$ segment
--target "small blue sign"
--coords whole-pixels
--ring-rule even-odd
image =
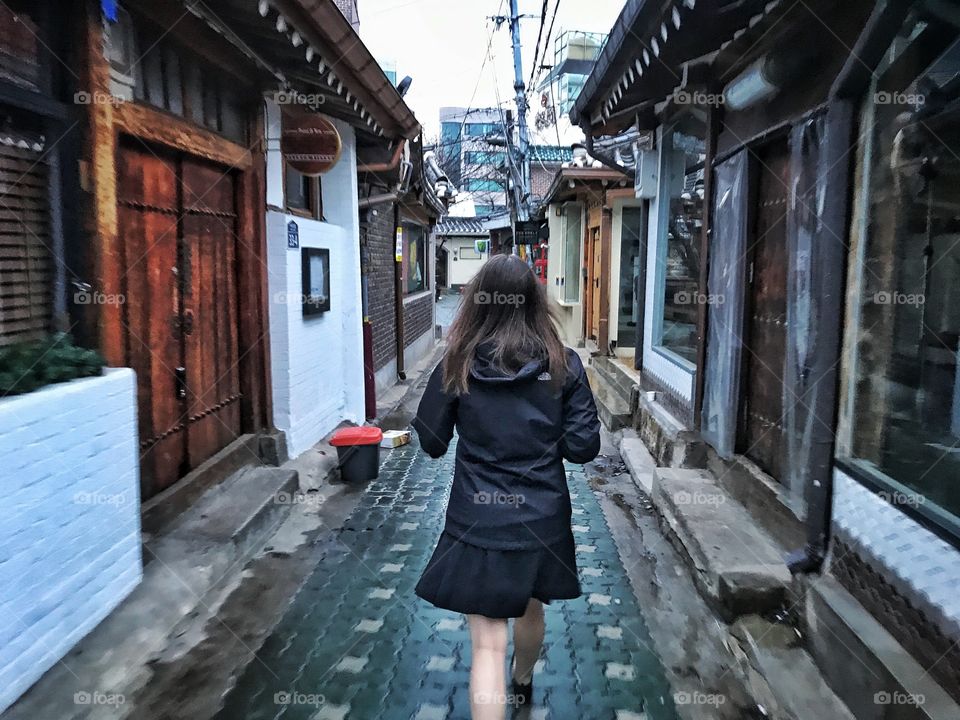
[[[287,225],[287,235],[288,249],[299,249],[299,231],[297,223],[291,220]]]
[[[118,18],[118,3],[114,0],[101,0],[101,5],[102,11],[107,20],[111,22],[117,22]]]

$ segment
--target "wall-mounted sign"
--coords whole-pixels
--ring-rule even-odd
[[[299,248],[299,231],[297,223],[292,220],[287,223],[287,235],[288,249],[295,249]]]
[[[401,227],[396,228],[395,251],[395,258],[396,262],[401,263],[403,260],[403,231]]]
[[[301,252],[302,260],[302,311],[304,316],[320,314],[330,310],[330,285],[329,250],[318,248],[303,248]]]
[[[482,254],[488,252],[489,243],[488,239],[476,239],[474,242],[474,248],[477,254]]]
[[[318,176],[330,170],[337,162],[341,154],[342,144],[338,131],[331,121],[317,113],[297,108],[285,108],[282,115],[281,149],[285,159],[294,169],[307,176]]]

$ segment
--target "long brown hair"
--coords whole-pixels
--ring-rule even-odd
[[[468,393],[468,382],[477,347],[483,344],[491,348],[495,365],[505,370],[515,371],[531,360],[540,359],[545,361],[555,387],[561,387],[567,370],[566,351],[560,339],[549,308],[545,291],[528,265],[518,257],[511,255],[493,255],[463,290],[462,305],[449,331],[447,351],[443,363],[444,388],[450,394]]]

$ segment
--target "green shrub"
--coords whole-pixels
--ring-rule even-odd
[[[50,384],[69,381],[78,378],[101,375],[105,361],[98,351],[77,347],[68,333],[56,333],[41,341],[19,343],[0,348],[0,397],[27,393]]]

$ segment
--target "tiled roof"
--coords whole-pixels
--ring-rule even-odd
[[[545,145],[530,145],[530,159],[535,162],[538,161],[546,163],[558,163],[569,162],[572,158],[572,148],[567,146]]]
[[[488,233],[484,230],[481,218],[473,217],[454,217],[448,216],[436,225],[435,231],[437,235],[447,236],[462,235],[485,235]]]

